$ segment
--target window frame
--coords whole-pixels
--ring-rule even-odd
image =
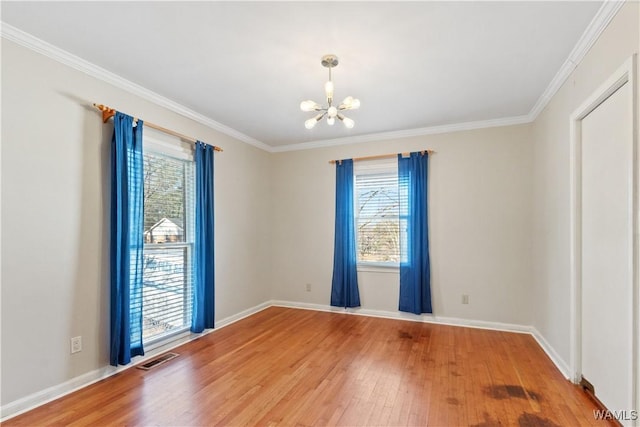
[[[185,258],[188,260],[184,263],[191,269],[191,283],[193,296],[194,266],[193,260],[195,248],[195,170],[194,149],[192,144],[185,142],[180,139],[146,127],[143,134],[143,155],[150,153],[192,163],[190,180],[185,178],[184,217],[184,228],[185,242],[143,243],[143,253],[151,247],[156,250],[184,248],[186,253]],[[191,335],[190,324],[183,327],[175,329],[163,334],[159,334],[143,341],[144,348],[148,351],[165,345],[169,342]],[[188,190],[192,193],[191,203],[187,203],[189,199],[187,195]],[[183,275],[188,274],[185,270]]]
[[[354,184],[353,188],[354,196],[354,219],[356,231],[356,244],[357,270],[364,272],[391,273],[398,273],[403,260],[396,261],[361,261],[359,258],[359,243],[358,222],[360,218],[359,213],[358,184],[358,176],[387,174],[395,176],[397,186],[398,172],[398,163],[396,158],[391,159],[371,160],[354,163]],[[397,216],[398,226],[398,241],[402,244],[400,241],[400,227],[402,218],[400,214],[400,206],[398,206]],[[397,196],[400,197],[400,191]]]

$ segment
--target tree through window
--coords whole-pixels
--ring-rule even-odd
[[[389,161],[372,163],[357,166],[354,172],[355,176],[355,207],[358,263],[397,266],[401,260],[400,242],[401,224],[405,222],[400,219],[397,161],[393,159]]]
[[[188,329],[191,323],[192,303],[193,205],[194,197],[194,168],[193,161],[176,158],[148,150],[144,151],[144,223],[143,298],[143,338],[145,342],[154,341],[168,334]]]

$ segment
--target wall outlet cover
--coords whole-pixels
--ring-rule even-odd
[[[71,338],[71,354],[76,353],[81,351],[82,349],[82,336],[78,336],[76,337]]]

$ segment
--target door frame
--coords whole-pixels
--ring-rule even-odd
[[[571,321],[570,332],[570,365],[571,381],[578,384],[582,375],[582,266],[581,262],[582,226],[581,222],[582,214],[581,187],[582,183],[582,158],[581,154],[582,144],[581,121],[623,85],[628,84],[631,92],[632,155],[629,160],[632,173],[630,179],[631,194],[629,194],[630,218],[628,226],[632,234],[629,250],[630,258],[629,263],[630,269],[629,274],[632,290],[631,308],[632,312],[631,344],[633,349],[631,370],[632,374],[631,399],[636,408],[609,408],[635,410],[640,409],[640,369],[639,365],[640,351],[640,328],[639,309],[640,299],[639,276],[640,257],[638,237],[639,227],[639,205],[638,140],[638,100],[636,73],[637,61],[635,53],[575,110],[570,119],[570,271],[570,288],[571,292],[570,317]]]

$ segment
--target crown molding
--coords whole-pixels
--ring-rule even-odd
[[[404,130],[377,133],[340,138],[299,143],[273,147],[271,152],[282,152],[302,150],[369,142],[380,141],[446,133],[496,127],[508,126],[528,123],[531,121],[529,115],[524,115],[497,119],[459,123]]]
[[[606,0],[593,18],[561,67],[537,101],[529,113],[530,121],[534,121],[548,104],[582,60],[626,1],[616,1]]]
[[[231,128],[165,97],[145,88],[57,47],[3,22],[0,22],[0,35],[5,38],[98,79],[102,80],[113,85],[236,139],[271,153],[310,149],[351,144],[395,139],[470,130],[521,124],[533,122],[543,110],[575,69],[625,2],[626,1],[605,0],[561,67],[527,115],[517,116],[481,121],[477,121],[363,135],[298,143],[279,146],[271,146]]]
[[[216,121],[174,101],[157,93],[143,87],[107,70],[25,32],[4,22],[0,22],[0,33],[2,37],[32,50],[79,71],[131,93],[222,133],[263,150],[270,151],[271,147],[264,143]]]
[[[350,144],[394,139],[478,129],[513,125],[533,122],[544,109],[582,60],[626,1],[605,0],[596,14],[587,27],[563,64],[528,114],[524,115],[482,121],[478,121],[397,131],[379,133],[340,138],[299,143],[273,147],[270,152],[284,152]]]

